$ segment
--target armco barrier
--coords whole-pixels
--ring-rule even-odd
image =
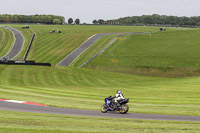
[[[34,61],[9,61],[3,62],[5,61],[0,61],[0,64],[7,65],[32,65],[45,66],[51,66],[51,64],[49,63],[37,63]]]
[[[33,42],[33,40],[35,36],[35,34],[33,34],[30,42],[26,52],[24,56],[23,60],[26,60],[27,57]]]

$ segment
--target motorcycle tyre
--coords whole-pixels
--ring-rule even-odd
[[[120,106],[125,106],[126,109],[125,110],[121,110],[120,108],[119,112],[122,114],[126,114],[128,112],[129,108],[130,107],[126,104],[124,104]]]
[[[103,113],[107,113],[108,109],[108,106],[105,104],[104,103],[101,107],[101,112]],[[105,110],[105,108],[106,108],[106,109]]]

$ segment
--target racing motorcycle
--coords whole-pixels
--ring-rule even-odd
[[[110,96],[107,98],[105,98],[105,102],[101,107],[101,111],[102,113],[106,113],[108,111],[118,111],[122,114],[126,114],[128,112],[129,108],[129,107],[126,103],[130,102],[129,101],[129,99],[122,99],[119,101],[117,102],[119,103],[115,103],[114,100],[115,97]]]

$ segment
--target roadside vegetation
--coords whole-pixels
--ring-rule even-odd
[[[15,40],[13,35],[11,31],[5,28],[1,27],[0,28],[0,59],[3,55],[4,57],[7,53],[8,55],[8,53],[11,49],[14,44],[14,40]]]
[[[124,119],[106,118],[81,117],[75,116],[58,115],[44,114],[30,113],[12,112],[0,111],[0,122],[1,120],[0,128],[0,132],[7,133],[13,132],[16,133],[20,133],[24,132],[29,133],[62,133],[66,132],[71,133],[75,133],[79,132],[81,133],[98,132],[121,133],[121,132],[132,133],[132,132],[137,133],[151,132],[156,133],[186,133],[184,132],[198,133],[200,129],[200,122],[183,122],[173,121],[139,120]]]

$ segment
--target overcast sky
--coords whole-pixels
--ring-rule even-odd
[[[21,14],[25,15],[42,14],[48,14],[65,16],[66,20],[70,17],[74,19],[79,18],[81,22],[92,23],[92,20],[97,19],[102,19],[106,20],[111,19],[116,19],[121,17],[132,16],[148,15],[157,14],[164,15],[187,16],[200,16],[200,0],[0,0],[0,14]]]

